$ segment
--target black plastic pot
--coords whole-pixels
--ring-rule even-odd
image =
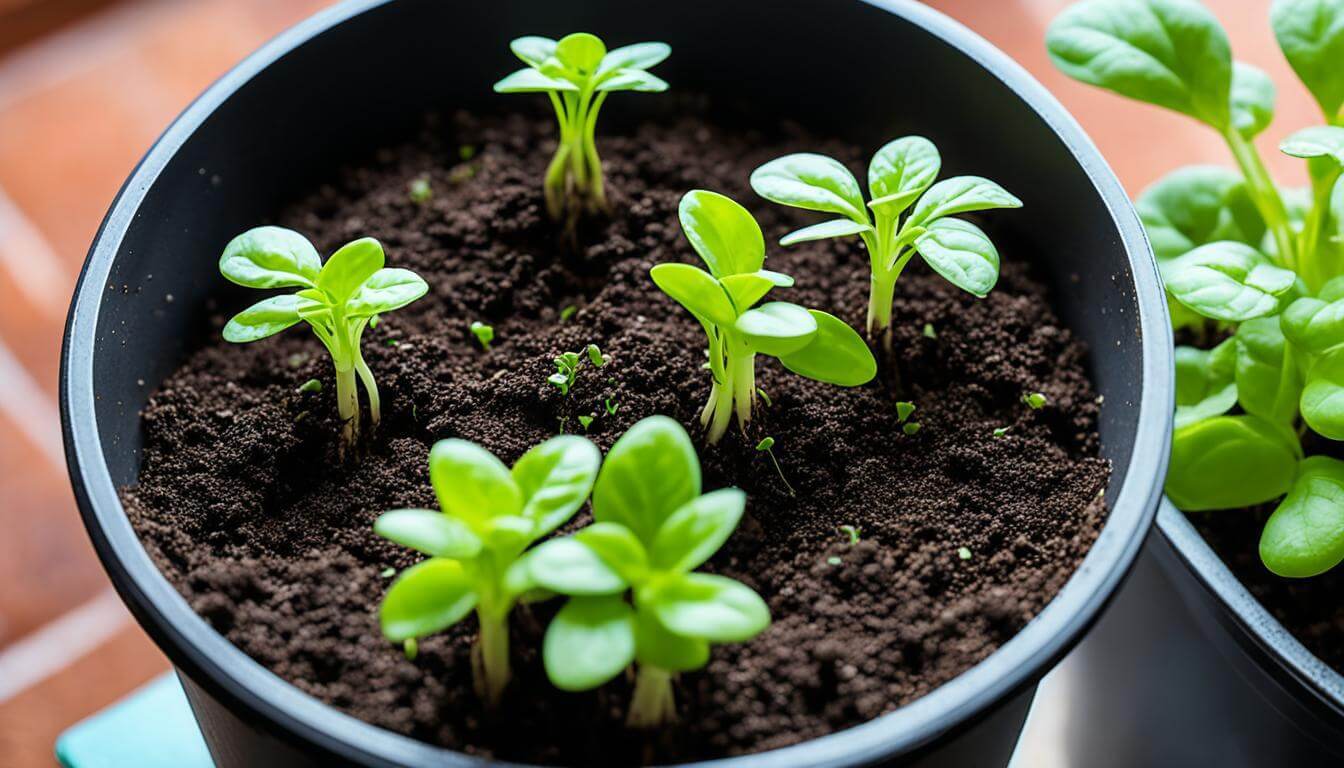
[[[935,139],[955,173],[971,168],[1003,183],[1023,198],[1027,207],[1002,220],[1005,257],[1035,260],[1064,319],[1092,348],[1091,372],[1105,399],[1101,423],[1103,451],[1115,466],[1106,497],[1112,508],[1106,528],[1075,575],[1040,615],[991,657],[918,701],[864,725],[786,749],[713,763],[721,768],[878,765],[892,762],[988,766],[1008,761],[1039,678],[1082,636],[1131,567],[1156,510],[1169,440],[1173,385],[1164,299],[1136,216],[1118,182],[1074,121],[1025,71],[974,34],[922,5],[891,0],[685,0],[671,4],[622,0],[540,0],[475,3],[434,0],[360,1],[337,6],[279,37],[216,83],[172,125],[128,180],[94,242],[72,305],[63,358],[62,407],[72,480],[91,538],[123,600],[176,666],[220,766],[333,764],[471,766],[482,761],[375,728],[320,704],[233,648],[194,613],[151,563],[125,516],[114,489],[136,479],[141,435],[138,413],[149,393],[180,361],[206,325],[206,301],[224,290],[217,272],[218,252],[231,236],[265,218],[332,168],[415,125],[426,109],[517,109],[520,101],[490,94],[493,79],[515,67],[506,45],[513,36],[590,29],[617,43],[654,39],[670,41],[675,53],[658,71],[681,92],[700,92],[763,123],[791,118],[874,148],[892,136],[917,132]],[[669,99],[630,97],[603,119],[656,116]]]
[[[1156,526],[1130,579],[1096,627],[1059,670],[1068,681],[1071,710],[1068,751],[1081,765],[1210,768],[1344,765],[1344,677],[1307,651],[1242,585],[1182,513],[1164,499]]]

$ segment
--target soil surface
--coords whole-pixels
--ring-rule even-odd
[[[430,294],[365,333],[365,355],[381,386],[385,417],[357,464],[337,461],[333,372],[316,339],[299,329],[242,347],[221,342],[217,328],[249,298],[219,307],[210,339],[156,391],[144,412],[145,460],[138,484],[122,491],[127,510],[153,558],[196,610],[244,652],[308,693],[370,723],[447,747],[519,761],[590,766],[699,759],[778,748],[858,724],[915,700],[988,656],[1032,619],[1066,582],[1095,539],[1106,517],[1100,495],[1110,469],[1098,456],[1097,397],[1084,371],[1085,349],[1056,318],[1023,253],[1003,248],[1003,278],[989,298],[977,301],[916,263],[899,282],[895,307],[895,360],[905,389],[893,392],[890,364],[879,381],[850,390],[804,380],[762,356],[756,366],[770,405],[760,404],[746,438],[733,429],[717,448],[700,445],[706,490],[736,484],[750,495],[745,522],[706,568],[742,580],[762,594],[774,615],[771,627],[749,644],[716,647],[707,669],[682,675],[675,686],[680,722],[657,734],[631,733],[622,722],[631,687],[625,679],[584,695],[558,692],[544,680],[538,642],[553,604],[518,609],[511,623],[515,679],[499,712],[485,712],[471,689],[469,655],[475,619],[422,641],[414,663],[379,635],[376,612],[391,573],[418,557],[373,535],[370,524],[384,509],[435,505],[426,470],[427,451],[437,438],[460,437],[479,442],[508,462],[559,430],[582,432],[577,416],[594,414],[588,435],[604,450],[637,419],[664,413],[694,428],[709,387],[703,332],[689,315],[657,290],[647,275],[654,263],[697,259],[676,224],[682,192],[699,186],[727,193],[757,213],[770,243],[767,266],[799,279],[776,297],[831,311],[857,327],[863,324],[868,284],[867,258],[856,239],[779,248],[776,238],[815,217],[763,202],[747,188],[751,169],[787,151],[822,150],[862,170],[870,151],[782,128],[773,135],[726,131],[690,117],[600,139],[616,216],[581,228],[578,253],[564,247],[543,210],[539,182],[554,145],[551,125],[531,118],[479,119],[464,115],[431,123],[417,140],[347,170],[276,219],[309,235],[323,254],[360,235],[380,238],[392,265],[412,268],[428,279]],[[546,382],[556,355],[592,342],[611,357],[605,368],[583,367],[568,398]],[[483,353],[467,330],[474,319],[494,325],[494,348]],[[903,435],[894,403],[913,400],[918,434]],[[797,497],[791,497],[757,442],[766,434]],[[407,189],[420,176],[428,177],[434,197],[416,204]],[[1019,399],[1032,390],[1047,394],[1048,405],[1031,411]],[[311,377],[325,384],[320,394],[295,391]],[[842,524],[862,532],[853,545]],[[586,508],[566,530],[588,522]]]

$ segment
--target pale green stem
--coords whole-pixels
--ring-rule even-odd
[[[747,426],[750,421],[755,398],[755,375],[754,370],[755,354],[744,347],[738,353],[736,364],[736,369],[733,375],[734,384],[733,393],[738,423],[741,430],[745,435]]]
[[[1283,200],[1264,166],[1254,144],[1241,135],[1234,127],[1224,131],[1224,137],[1246,180],[1252,199],[1270,231],[1274,240],[1280,263],[1287,268],[1297,270],[1296,250],[1286,209]]]
[[[343,369],[338,363],[336,370],[336,393],[338,413],[342,423],[342,435],[341,451],[343,456],[346,450],[354,447],[358,440],[359,426],[358,399],[356,384],[356,375],[353,367],[348,366]]]
[[[608,205],[605,193],[604,176],[600,159],[595,144],[595,127],[598,114],[607,94],[606,92],[599,92],[589,108],[584,131],[584,150],[589,165],[590,183],[591,188],[590,192],[593,203],[599,210],[608,211]]]
[[[671,673],[651,665],[641,664],[638,670],[635,686],[626,722],[629,728],[652,728],[676,721],[675,701],[671,682],[672,678]]]
[[[713,411],[708,427],[707,440],[708,444],[715,444],[720,441],[728,429],[733,413],[733,393],[734,389],[733,372],[735,368],[731,356],[725,381],[721,384],[716,382],[711,393]]]
[[[1300,267],[1299,272],[1310,290],[1314,293],[1328,280],[1338,273],[1333,264],[1326,264],[1326,254],[1328,250],[1321,247],[1321,240],[1329,212],[1329,203],[1333,187],[1340,176],[1339,167],[1332,167],[1325,175],[1317,177],[1314,173],[1312,180],[1313,202],[1304,222],[1304,226],[1300,239],[1298,257]]]
[[[478,608],[479,635],[472,654],[475,685],[478,695],[482,696],[490,706],[497,706],[510,679],[508,611],[486,610]]]

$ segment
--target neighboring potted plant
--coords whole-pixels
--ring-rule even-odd
[[[757,109],[749,132],[676,92],[695,82],[712,98],[792,95],[803,62],[776,62],[778,82],[728,78],[726,63],[765,55],[767,37],[730,48],[698,45],[706,18],[730,30],[765,8],[756,2],[720,3],[684,17],[612,2],[599,8],[610,38],[669,40],[611,48],[592,33],[514,38],[511,50],[526,65],[494,86],[552,106],[539,121],[524,99],[485,100],[506,42],[490,9],[404,1],[348,6],[298,29],[217,85],[141,166],[158,181],[131,185],[116,206],[157,233],[111,226],[101,233],[73,311],[64,382],[77,493],[112,575],[175,662],[219,761],[472,764],[472,754],[534,764],[664,763],[736,757],[761,765],[853,765],[902,756],[964,753],[1006,761],[1037,678],[1092,619],[1129,566],[1150,520],[1170,422],[1158,282],[1115,179],[1089,177],[1090,151],[1046,96],[986,45],[926,9],[837,4],[823,13],[860,40],[873,33],[991,100],[1021,130],[1012,153],[980,151],[996,138],[939,109],[874,144],[775,127],[793,111]],[[425,83],[482,107],[428,119],[419,135],[316,138],[308,128],[368,97],[394,122],[411,123],[443,98]],[[1106,272],[1133,276],[1127,293],[1083,272],[1069,291],[1048,292],[1046,276],[1066,273],[1085,249]],[[215,208],[170,186],[238,156]],[[140,285],[150,266],[170,312],[124,302],[104,278]],[[775,15],[768,45],[792,45],[812,34],[815,10]],[[480,66],[440,62],[443,25],[475,30],[458,41]],[[610,92],[669,93],[615,102],[627,123],[609,133],[597,117]],[[1103,393],[1139,410],[1101,437]],[[285,192],[272,191],[272,151],[293,159]],[[291,292],[257,301],[228,292],[226,281]],[[1093,226],[1036,233],[1061,210]],[[261,113],[272,128],[256,156],[244,152]],[[389,77],[422,68],[455,66],[450,79]],[[98,324],[129,340],[114,361]],[[865,193],[849,168],[873,150]],[[1015,162],[1048,157],[1049,180]],[[1145,365],[1141,378],[1112,364],[1111,354]],[[840,214],[818,224],[789,207]]]

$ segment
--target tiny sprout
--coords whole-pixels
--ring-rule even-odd
[[[915,411],[916,407],[913,403],[905,401],[900,401],[896,403],[896,408],[898,417],[898,421],[902,423],[906,422],[910,415]]]
[[[848,542],[851,546],[857,544],[861,538],[861,530],[854,526],[846,524],[839,526],[839,530],[847,535],[848,539]]]
[[[377,385],[359,350],[362,334],[373,316],[406,306],[425,294],[429,287],[417,274],[405,269],[384,268],[385,258],[382,246],[373,238],[362,238],[342,246],[323,264],[314,246],[298,232],[278,227],[256,227],[231,240],[218,263],[222,276],[237,284],[258,289],[298,287],[298,292],[269,297],[234,316],[223,329],[223,338],[233,343],[247,343],[269,337],[305,320],[330,354],[336,373],[336,400],[342,427],[342,452],[358,440],[360,418],[356,379],[362,382],[368,399],[371,425],[378,426],[381,411]]]
[[[772,451],[775,441],[773,437],[767,436],[760,441],[756,446],[757,452],[765,452],[769,457],[776,470],[777,473],[787,489],[790,496],[796,496],[796,492],[785,476],[777,460]]]
[[[577,313],[577,307],[574,305],[566,305],[560,312],[559,318],[562,323],[571,319]]]
[[[390,578],[396,574],[396,569],[392,567],[385,567],[380,573],[380,577],[385,578]]]
[[[614,416],[619,408],[619,403],[615,402],[611,397],[607,397],[604,402],[604,406],[606,413],[610,416]]]
[[[568,396],[570,389],[576,380],[580,359],[577,353],[565,352],[553,360],[558,371],[548,377],[548,382],[559,389],[562,396]]]
[[[493,327],[479,321],[473,321],[470,326],[470,330],[480,344],[484,351],[490,351],[490,345],[494,338],[494,331]]]
[[[670,56],[671,48],[662,42],[646,42],[608,50],[603,41],[590,33],[573,33],[558,41],[538,36],[521,37],[510,42],[511,51],[528,66],[505,77],[493,86],[497,93],[547,93],[561,130],[556,152],[545,175],[543,186],[547,210],[553,219],[575,221],[581,211],[607,211],[608,204],[604,188],[603,171],[595,143],[595,130],[598,114],[608,94],[614,91],[660,92],[666,90],[669,84],[646,71]]]
[[[510,677],[508,616],[520,597],[534,588],[523,554],[529,546],[569,520],[589,496],[601,461],[600,451],[585,438],[567,435],[551,438],[527,451],[510,469],[479,445],[458,439],[441,440],[433,446],[429,458],[429,477],[442,510],[400,509],[383,513],[373,525],[377,535],[430,556],[402,572],[385,593],[379,612],[382,633],[391,642],[406,642],[448,629],[474,610],[480,627],[471,654],[476,690],[489,704],[497,703]]]
[[[829,565],[834,566],[840,566],[843,562],[841,558],[837,556],[829,556],[826,561]]]
[[[993,436],[996,438],[1002,437],[1007,434],[1010,428],[1008,427],[998,427],[993,430]]]
[[[413,638],[404,641],[403,646],[403,652],[407,661],[414,661],[418,654],[418,642]]]
[[[369,328],[372,329],[377,327],[380,321],[380,316],[375,314],[369,320]]]
[[[316,379],[309,379],[296,390],[301,393],[320,393],[322,390],[322,382]]]
[[[916,434],[921,428],[921,424],[917,422],[908,422],[902,425],[902,429],[905,435],[912,436]]]
[[[420,176],[411,181],[409,187],[409,197],[411,201],[417,204],[423,204],[429,201],[433,197],[433,192],[428,178],[424,176]]]
[[[926,338],[931,339],[937,339],[937,334],[932,324],[928,323],[924,323],[922,331],[922,335]]]
[[[1047,403],[1047,399],[1044,394],[1037,392],[1022,395],[1022,402],[1034,411],[1040,409]]]
[[[702,495],[700,462],[685,428],[665,416],[654,416],[638,422],[612,446],[592,489],[593,524],[570,536],[545,542],[525,558],[533,584],[569,598],[545,631],[542,656],[548,679],[561,690],[580,691],[596,688],[635,664],[638,668],[626,722],[631,727],[648,728],[676,719],[672,676],[706,666],[712,643],[741,643],[752,639],[771,623],[768,605],[748,586],[727,577],[696,572],[729,538],[745,511],[746,495],[739,489],[725,488]]]
[[[770,398],[764,389],[758,387],[756,390],[757,395],[760,397],[767,407],[773,407],[773,404]]]
[[[964,546],[957,549],[957,553],[959,558],[964,561],[972,559],[972,554],[970,549]]]
[[[589,344],[586,349],[587,354],[589,359],[595,367],[601,367],[606,364],[608,358],[602,354],[599,348],[596,344]]]
[[[595,418],[593,415],[578,415],[578,420],[585,432],[588,431]]]
[[[459,145],[458,152],[459,159],[463,161],[468,161],[474,158],[477,153],[477,149],[474,145],[468,144]]]

